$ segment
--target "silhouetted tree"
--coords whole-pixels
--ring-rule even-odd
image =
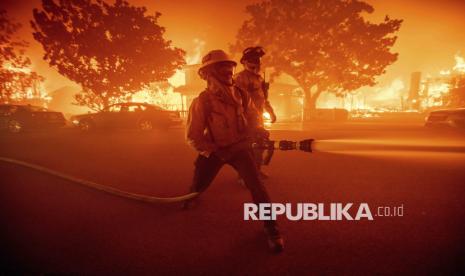
[[[34,19],[31,23],[34,30],[34,38],[42,44],[45,51],[44,59],[52,66],[57,68],[60,73],[82,86],[83,91],[75,97],[78,104],[87,106],[93,109],[100,109],[114,102],[130,99],[131,95],[152,82],[165,80],[174,74],[175,70],[184,64],[184,51],[172,46],[170,41],[163,38],[165,30],[157,21],[161,14],[146,15],[146,8],[132,6],[127,1],[118,0],[113,4],[109,4],[103,1],[79,0],[60,0],[56,3],[52,0],[42,0],[42,10],[37,9],[33,11]]]
[[[232,52],[239,52],[250,46],[259,45],[266,48],[267,54],[264,61],[266,65],[274,68],[274,75],[286,73],[293,77],[303,90],[306,98],[306,109],[314,109],[317,99],[322,92],[331,92],[339,96],[364,86],[373,86],[375,82],[375,77],[384,73],[386,67],[396,61],[398,55],[390,51],[397,37],[392,34],[399,30],[402,20],[392,20],[386,16],[383,22],[379,24],[370,23],[362,17],[362,12],[370,13],[374,11],[373,7],[364,2],[355,0],[268,0],[247,6],[246,10],[250,17],[243,24],[237,33],[237,42],[231,46]]]
[[[6,103],[20,101],[27,97],[27,90],[31,88],[34,84],[34,81],[41,81],[43,78],[36,73],[30,70],[31,61],[25,54],[28,43],[16,37],[16,33],[21,26],[21,24],[13,22],[7,15],[6,10],[0,10],[0,103]]]

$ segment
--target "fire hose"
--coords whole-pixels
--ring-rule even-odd
[[[0,157],[0,161],[21,166],[27,168],[31,169],[47,174],[84,186],[90,188],[111,194],[117,196],[140,201],[151,203],[171,203],[183,201],[196,197],[199,193],[190,193],[185,195],[174,197],[157,197],[138,194],[128,192],[111,187],[75,177],[50,169],[34,164],[22,161],[4,157]]]
[[[82,179],[60,172],[38,165],[6,157],[0,157],[0,161],[7,163],[16,165],[30,169],[66,180],[83,186],[107,193],[116,196],[149,203],[173,203],[180,202],[191,199],[199,195],[200,194],[196,192],[174,197],[158,197],[138,194],[125,191],[105,185]],[[311,152],[311,145],[313,138],[299,142],[285,141],[279,141],[277,149],[282,150],[292,150],[299,149],[307,152]],[[269,141],[264,142],[248,144],[248,147],[270,149],[275,149],[275,141]]]

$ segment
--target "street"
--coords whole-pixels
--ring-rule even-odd
[[[421,124],[375,123],[348,123],[344,124],[285,124],[274,126],[271,132],[271,139],[299,140],[309,138],[316,138],[316,153],[307,153],[298,151],[276,152],[270,165],[264,169],[271,177],[265,182],[274,203],[368,203],[375,220],[346,221],[290,221],[283,217],[278,219],[285,241],[285,251],[279,255],[273,255],[268,250],[260,221],[243,221],[243,203],[252,201],[248,190],[237,183],[237,174],[226,165],[193,209],[183,211],[180,203],[159,205],[138,202],[110,195],[22,167],[0,162],[0,220],[2,231],[0,242],[0,273],[117,274],[275,274],[282,275],[319,274],[334,275],[357,274],[405,275],[422,274],[461,274],[465,254],[465,135],[459,132],[424,129]],[[184,141],[184,128],[175,128],[167,131],[140,132],[122,131],[83,133],[70,129],[49,132],[32,132],[15,135],[2,133],[0,137],[0,155],[36,164],[74,176],[134,193],[157,196],[178,196],[186,193],[191,183],[195,153]],[[403,207],[403,216],[381,217],[375,214],[379,206]]]

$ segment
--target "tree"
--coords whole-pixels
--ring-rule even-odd
[[[157,12],[153,15],[146,15],[146,8],[132,6],[126,1],[118,0],[112,5],[100,0],[96,1],[88,0],[60,0],[56,3],[52,0],[42,0],[42,10],[34,9],[33,13],[34,19],[31,23],[34,33],[34,38],[41,43],[45,51],[44,60],[48,61],[51,66],[57,68],[60,74],[81,85],[83,91],[75,97],[78,104],[87,106],[93,109],[101,109],[112,103],[129,100],[132,95],[152,82],[163,81],[173,75],[176,69],[180,68],[184,63],[184,51],[171,45],[171,41],[164,39],[165,28],[157,24],[161,14]]]
[[[250,17],[243,24],[237,34],[237,42],[231,46],[231,52],[239,52],[247,47],[257,45],[265,47],[267,54],[264,58],[265,64],[274,69],[274,76],[285,73],[293,77],[305,93],[305,106],[308,111],[316,107],[316,100],[322,92],[329,92],[340,96],[364,86],[372,86],[376,84],[375,77],[385,73],[385,68],[397,60],[397,54],[389,52],[397,37],[392,34],[399,30],[402,20],[392,20],[386,16],[383,22],[378,24],[371,23],[363,18],[362,13],[370,13],[374,11],[373,7],[364,2],[356,0],[267,0],[247,6],[246,10]]]
[[[8,16],[6,10],[0,10],[0,103],[20,102],[27,97],[27,90],[34,86],[34,82],[43,80],[43,78],[36,73],[30,70],[31,61],[25,54],[28,43],[16,37],[17,31],[21,28],[21,24],[13,22]]]

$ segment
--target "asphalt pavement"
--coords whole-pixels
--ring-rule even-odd
[[[243,221],[243,203],[251,201],[249,191],[237,183],[237,175],[229,166],[223,169],[193,209],[183,211],[180,203],[159,205],[143,203],[113,196],[32,170],[0,162],[0,229],[0,273],[39,274],[185,274],[298,275],[305,274],[340,275],[353,274],[410,275],[438,273],[443,275],[462,274],[465,252],[465,134],[451,130],[429,130],[416,123],[358,123],[322,124],[279,124],[272,127],[272,138],[295,140],[316,138],[316,153],[307,153],[296,151],[276,152],[271,164],[264,169],[271,177],[265,182],[274,203],[355,203],[367,203],[374,214],[374,220],[347,221],[290,221],[283,217],[278,219],[286,243],[284,252],[278,256],[268,252],[260,221]],[[182,128],[146,133],[131,131],[101,131],[85,134],[72,129],[0,135],[0,156],[18,159],[126,191],[155,196],[174,196],[186,193],[191,181],[195,152],[186,145]],[[378,216],[377,207],[394,209],[403,206],[403,216]]]

